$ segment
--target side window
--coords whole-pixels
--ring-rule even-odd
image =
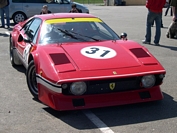
[[[37,31],[32,42],[33,42],[34,45],[36,43],[39,31],[39,26],[37,30]]]
[[[26,3],[46,3],[45,0],[26,0]]]
[[[12,0],[13,3],[23,3],[21,2],[25,3],[24,0]]]
[[[23,27],[22,30],[26,33],[30,25],[34,19],[32,19],[26,23]]]
[[[37,37],[35,36],[38,31],[40,25],[42,21],[40,21],[42,20],[37,18],[35,19],[33,20],[35,21],[32,21],[30,26],[29,27],[26,33],[29,38],[30,39],[35,43]],[[35,38],[35,42],[34,40]]]
[[[12,0],[13,3],[59,3],[60,0]]]
[[[56,0],[45,0],[46,3],[55,3]]]
[[[47,3],[53,3],[51,4],[57,3],[55,4],[60,3],[65,4],[69,4],[70,2],[69,1],[71,0],[44,0],[46,4]]]
[[[69,4],[71,3],[67,0],[64,0],[64,3]]]

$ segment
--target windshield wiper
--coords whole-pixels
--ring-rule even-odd
[[[57,28],[58,30],[67,35],[75,39],[79,39],[78,38],[71,34],[66,30],[63,30],[59,28]]]
[[[84,35],[71,31],[70,32],[84,37],[86,37],[96,41],[100,41],[101,40],[88,36]]]

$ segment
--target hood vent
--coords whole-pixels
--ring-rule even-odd
[[[129,50],[138,58],[150,57],[150,55],[145,51],[141,48],[134,48]]]
[[[50,56],[53,61],[55,65],[67,64],[70,63],[69,59],[67,57],[64,53],[58,53],[54,54],[50,54]]]

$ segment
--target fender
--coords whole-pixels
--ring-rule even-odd
[[[29,64],[31,60],[34,60],[34,62],[36,69],[36,74],[38,74],[42,76],[42,77],[47,79],[54,83],[56,83],[59,79],[59,77],[54,65],[54,64],[50,57],[44,50],[40,49],[40,47],[38,47],[38,49],[30,53],[28,63]],[[55,79],[55,81],[53,80],[51,79]]]

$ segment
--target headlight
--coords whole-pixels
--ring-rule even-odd
[[[85,93],[87,88],[86,83],[84,82],[75,82],[71,84],[70,89],[71,93],[75,95],[81,95]]]
[[[149,88],[153,86],[154,86],[155,82],[155,80],[156,80],[154,75],[146,75],[148,76],[143,76],[141,80],[142,84],[144,88]]]

